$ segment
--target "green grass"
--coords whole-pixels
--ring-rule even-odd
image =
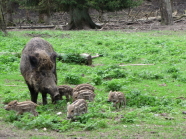
[[[0,120],[13,125],[21,129],[37,129],[41,130],[46,127],[48,130],[60,132],[67,136],[77,137],[81,136],[86,138],[91,136],[97,138],[153,138],[185,138],[184,130],[186,122],[182,113],[185,109],[186,105],[186,84],[186,31],[162,31],[140,32],[106,31],[62,31],[41,30],[37,31],[10,31],[8,36],[0,36],[0,52],[16,52],[20,53],[28,41],[35,36],[41,37],[51,43],[57,53],[75,54],[88,53],[94,56],[96,53],[104,55],[93,60],[93,66],[87,66],[82,64],[57,62],[58,85],[68,84],[73,87],[78,84],[83,83],[89,83],[96,87],[95,91],[96,95],[95,101],[88,104],[88,113],[83,115],[75,122],[71,122],[66,119],[66,101],[61,101],[55,105],[51,104],[50,96],[48,99],[49,104],[45,106],[40,105],[37,109],[39,113],[39,117],[34,117],[27,113],[16,117],[15,112],[9,111],[5,111],[3,108],[5,104],[13,100],[23,101],[30,100],[29,91],[19,71],[19,64],[20,60],[19,56],[10,54],[0,55]],[[111,104],[107,102],[107,97],[110,90],[117,90],[125,93],[127,100],[127,105],[126,109],[115,110]],[[154,65],[134,66],[118,66],[129,64],[152,64]],[[41,105],[41,95],[39,95],[38,101]],[[165,118],[175,118],[170,121]],[[167,116],[160,116],[163,112]],[[58,111],[63,113],[57,116]]]

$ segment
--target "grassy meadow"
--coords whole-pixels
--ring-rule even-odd
[[[66,138],[74,138],[78,137],[87,138],[103,138],[107,139],[124,138],[146,138],[150,139],[161,138],[172,138],[181,139],[186,138],[186,114],[182,114],[186,109],[186,31],[162,31],[140,32],[108,31],[71,31],[37,30],[30,31],[26,30],[20,31],[9,31],[8,36],[4,36],[0,33],[0,51],[7,54],[0,54],[0,122],[4,123],[8,125],[12,125],[16,128],[27,131],[32,130],[37,130],[40,132],[55,132],[59,134],[63,134]],[[29,113],[26,113],[22,115],[16,116],[16,112],[4,110],[4,105],[13,100],[23,101],[30,100],[30,96],[29,91],[19,70],[20,56],[11,54],[13,52],[20,53],[28,41],[34,37],[41,37],[53,45],[54,49],[57,53],[74,54],[88,53],[92,55],[100,54],[103,57],[94,58],[92,66],[87,66],[82,64],[57,61],[57,67],[58,85],[68,85],[72,87],[82,83],[88,83],[95,86],[95,101],[88,104],[88,113],[81,116],[77,121],[72,122],[66,119],[66,106],[67,102],[63,100],[59,102],[55,105],[51,103],[49,94],[48,99],[49,105],[42,106],[41,93],[39,96],[37,110],[40,116],[36,117]],[[121,108],[117,110],[113,108],[111,103],[107,102],[108,94],[110,90],[114,90],[123,92],[127,99],[127,104],[126,108]],[[59,116],[57,112],[63,112]],[[29,137],[32,138],[40,138],[38,137]]]

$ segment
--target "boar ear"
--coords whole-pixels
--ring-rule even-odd
[[[36,67],[38,63],[38,60],[35,56],[29,55],[29,60],[31,64],[31,66]]]
[[[16,106],[18,102],[17,101],[16,99],[13,104],[15,106]]]
[[[55,62],[57,57],[57,54],[56,53],[52,53],[50,56],[50,59],[53,61],[51,62]]]

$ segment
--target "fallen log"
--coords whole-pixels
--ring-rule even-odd
[[[98,54],[97,54],[94,56],[91,55],[87,53],[77,54],[72,53],[68,54],[62,53],[58,53],[57,56],[57,60],[60,61],[64,62],[65,63],[75,63],[79,64],[92,65],[92,59],[103,56]],[[21,53],[11,52],[0,52],[0,55],[13,55],[19,58],[21,58]]]
[[[86,53],[78,54],[70,53],[72,54],[66,54],[62,53],[64,54],[58,54],[57,59],[58,57],[58,61],[59,60],[66,63],[75,63],[79,64],[92,65],[92,59],[102,56],[103,55],[98,55],[98,54],[95,56],[91,56],[91,55]]]

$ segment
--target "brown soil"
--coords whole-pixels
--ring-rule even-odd
[[[66,139],[67,137],[66,135],[66,138],[63,134],[52,131],[36,130],[38,129],[28,130],[21,130],[17,128],[12,125],[7,125],[9,124],[2,122],[4,121],[0,121],[0,139],[26,139],[30,138],[35,137],[39,138],[40,137],[44,138],[47,137],[51,139],[52,138],[57,139],[61,138],[62,139]]]

